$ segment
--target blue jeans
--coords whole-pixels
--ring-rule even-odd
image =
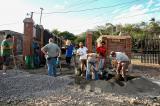
[[[93,66],[94,75],[94,79],[97,80],[98,80],[98,74],[96,68],[96,63],[94,62],[88,62],[87,60],[87,65],[86,76],[86,80],[89,80],[90,78],[90,74],[91,66]]]
[[[40,59],[39,56],[35,55],[33,57],[34,66],[37,67],[39,67],[40,63]]]
[[[104,68],[105,59],[101,59],[99,60],[98,71],[101,72],[105,69]]]
[[[56,66],[57,58],[51,57],[53,58],[47,59],[48,73],[49,76],[53,76],[56,77]]]

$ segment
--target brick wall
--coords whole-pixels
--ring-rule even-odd
[[[91,51],[92,53],[92,35],[94,35],[90,32],[87,32],[86,35],[86,46],[88,49],[89,54]]]

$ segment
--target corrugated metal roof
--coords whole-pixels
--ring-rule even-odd
[[[24,35],[21,33],[9,30],[0,30],[0,33],[7,34],[20,35]]]

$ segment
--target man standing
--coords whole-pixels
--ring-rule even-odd
[[[49,43],[43,47],[42,46],[41,51],[45,54],[47,62],[48,70],[48,74],[49,76],[53,76],[56,77],[56,66],[57,58],[60,57],[61,51],[57,44],[56,45],[51,37],[49,40]]]
[[[126,68],[127,70],[130,63],[130,60],[128,56],[124,53],[120,52],[115,52],[113,51],[110,53],[114,61],[115,59],[117,63],[116,72],[119,78],[120,73],[126,82],[127,81],[126,74]]]
[[[12,53],[12,47],[13,49],[12,41],[12,37],[9,33],[8,35],[6,35],[5,39],[2,41],[1,46],[1,55],[3,58],[3,70],[4,70],[3,74],[6,74],[7,67],[9,64],[10,60],[10,56]]]
[[[85,46],[84,47],[82,42],[81,41],[79,44],[79,49],[77,50],[77,54],[80,55],[81,67],[82,76],[86,75],[85,74],[85,67],[87,67],[86,62],[87,64],[87,54],[88,50]]]
[[[98,63],[97,59],[98,55],[95,53],[88,53],[87,56],[88,57],[87,60],[87,65],[86,76],[86,80],[90,80],[91,68],[92,67],[93,67],[92,70],[92,79],[97,80],[98,80],[97,67],[97,61]]]
[[[33,38],[32,49],[33,47],[33,62],[35,67],[38,68],[40,65],[40,47],[36,38]]]
[[[106,57],[106,52],[105,41],[102,41],[99,47],[98,46],[96,50],[99,55],[99,61],[98,70],[101,74],[102,72],[103,71],[105,67]]]

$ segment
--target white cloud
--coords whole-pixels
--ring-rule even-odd
[[[58,4],[53,7],[57,10],[64,10],[65,9],[65,5],[58,5]]]
[[[144,14],[150,10],[145,8],[141,5],[134,5],[127,11],[129,12],[123,13],[119,15],[114,18],[115,21],[112,21],[117,24],[118,23],[124,24],[129,23],[136,23],[141,21],[148,20],[150,17],[150,15],[146,14]]]
[[[25,1],[27,0],[4,0],[4,1],[0,3],[4,5],[1,5],[0,8],[1,17],[0,24],[0,30],[11,30],[23,33],[24,28],[23,27],[23,21],[26,16],[27,13],[33,11],[40,12],[39,5],[34,5],[28,2]],[[49,14],[52,16],[48,16],[43,14],[42,17],[42,24],[46,30],[47,29],[51,30],[54,28],[58,28],[58,30],[63,31],[65,31],[66,30],[77,34],[86,31],[87,28],[93,27],[94,24],[92,23],[93,19],[88,20],[88,19],[80,17],[72,16],[70,16],[66,14]],[[62,9],[61,12],[64,9],[65,5],[56,5],[51,8],[46,6],[43,7],[44,9],[43,13],[48,12],[57,11],[61,9]],[[39,24],[40,16],[40,14],[34,14],[33,17],[35,24]],[[7,25],[2,25],[4,24],[9,24]],[[67,2],[68,1],[64,2],[67,3]],[[56,7],[56,11],[55,9]],[[86,24],[87,22],[87,26]]]
[[[3,0],[3,2],[1,1],[0,11],[1,15],[0,24],[3,26],[0,26],[0,30],[15,30],[13,31],[21,32],[22,34],[23,30],[23,20],[25,17],[27,12],[29,12],[34,11],[34,7],[31,5],[29,5],[22,0]],[[16,24],[6,25],[2,25],[4,24],[8,24],[10,23],[14,23]]]
[[[148,8],[152,6],[155,2],[153,0],[149,0],[147,4],[147,6]]]
[[[112,14],[116,14],[116,13],[120,12],[120,9],[115,9],[112,13]]]
[[[156,7],[159,7],[160,5],[160,3],[155,4]]]
[[[129,9],[131,12],[134,11],[138,11],[142,9],[143,7],[143,5],[139,4],[141,5],[134,5]]]
[[[61,14],[55,14],[57,15],[52,15],[47,17],[47,16],[43,18],[43,23],[44,27],[50,30],[52,30],[56,28],[57,29],[61,31],[69,31],[75,34],[78,34],[87,30],[88,29],[92,28],[99,24],[100,24],[100,20],[102,22],[104,18],[100,17],[92,18],[93,19],[84,18],[76,16],[69,16],[66,14],[67,15]],[[99,22],[96,21],[99,20]]]
[[[160,11],[160,7],[158,7],[150,9],[150,11]]]

